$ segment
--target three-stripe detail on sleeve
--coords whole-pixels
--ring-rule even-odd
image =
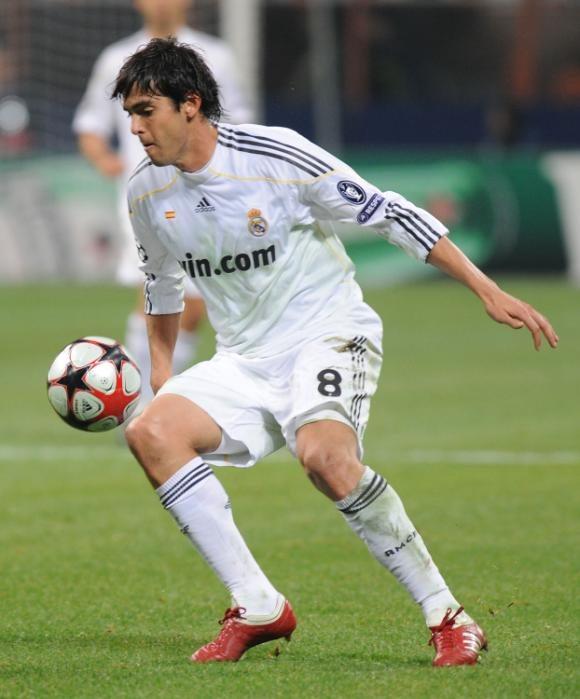
[[[401,227],[429,252],[437,242],[441,236],[429,223],[429,222],[416,211],[410,208],[405,207],[397,202],[390,202],[386,208],[385,218],[396,221]]]
[[[164,493],[160,497],[161,503],[166,510],[168,508],[180,498],[195,486],[205,479],[213,474],[211,469],[204,461],[193,468],[185,474]]]
[[[242,152],[259,155],[284,161],[292,165],[314,177],[318,177],[333,170],[332,166],[312,154],[293,145],[267,137],[254,135],[243,131],[219,125],[218,141],[222,146]]]
[[[375,473],[371,481],[361,494],[351,503],[346,508],[340,508],[340,511],[344,514],[349,515],[356,514],[376,500],[386,489],[388,485],[387,481],[381,476]]]

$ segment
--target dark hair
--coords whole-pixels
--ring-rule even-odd
[[[194,92],[201,98],[200,112],[208,119],[218,121],[223,111],[220,101],[219,88],[212,73],[199,53],[190,46],[179,42],[173,36],[166,39],[154,38],[128,58],[123,65],[116,79],[111,98],[115,99],[120,98],[126,99],[134,87],[144,94],[165,96],[173,100],[177,108]]]

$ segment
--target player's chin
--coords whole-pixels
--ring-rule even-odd
[[[159,166],[164,166],[170,164],[170,162],[158,148],[154,146],[150,146],[145,149],[149,158],[154,165]]]
[[[168,164],[169,163],[164,162],[161,158],[149,154],[149,158],[152,163],[156,166],[164,166]]]

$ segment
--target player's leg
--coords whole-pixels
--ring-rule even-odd
[[[350,527],[365,543],[378,562],[389,570],[421,607],[437,652],[434,665],[472,664],[477,662],[479,651],[487,645],[484,633],[464,611],[452,594],[429,553],[422,538],[409,518],[396,491],[384,478],[358,460],[358,439],[353,429],[338,421],[324,420],[303,425],[297,432],[296,441],[297,454],[310,479],[319,490],[333,500]]]
[[[163,506],[169,511],[184,532],[223,582],[237,605],[245,608],[252,614],[271,614],[279,601],[279,596],[252,556],[234,522],[228,496],[202,455],[217,450],[222,439],[221,429],[207,413],[188,399],[178,395],[166,394],[158,397],[128,426],[126,435],[129,446],[155,488]]]
[[[166,383],[164,390],[127,428],[127,441],[165,507],[231,594],[233,602],[225,617],[221,632],[217,639],[196,652],[193,659],[198,662],[221,660],[237,660],[248,648],[272,639],[290,635],[297,624],[290,605],[269,581],[253,557],[235,524],[228,496],[202,455],[208,455],[213,463],[225,463],[222,453],[235,460],[236,450],[246,446],[228,438],[208,412],[191,400],[191,394],[199,390],[212,411],[227,395],[231,402],[224,411],[224,421],[228,424],[233,413],[251,414],[250,410],[243,410],[235,401],[245,399],[244,391],[237,393],[230,383],[236,379],[221,366],[212,368],[212,362],[205,362]],[[225,380],[222,388],[212,382],[221,376]],[[208,399],[213,384],[216,396]]]
[[[361,537],[377,560],[392,572],[421,607],[429,627],[438,624],[448,608],[455,610],[460,606],[452,595],[429,554],[421,537],[408,517],[400,499],[392,486],[381,476],[367,466],[363,466],[358,458],[358,438],[353,429],[340,421],[322,420],[304,425],[297,431],[296,442],[297,455],[314,485],[335,503],[353,530]]]
[[[421,608],[428,626],[437,629],[446,617],[445,631],[462,626],[471,633],[476,627],[451,593],[392,485],[360,461],[362,435],[368,419],[371,398],[376,389],[381,361],[379,343],[359,335],[340,343],[335,335],[327,342],[319,342],[305,348],[293,367],[293,396],[295,416],[286,426],[285,434],[290,448],[295,451],[313,484],[334,502],[353,531],[364,541],[375,558],[401,582]],[[460,654],[460,662],[471,662],[477,660],[477,652],[483,643],[483,636],[478,642],[477,651]]]

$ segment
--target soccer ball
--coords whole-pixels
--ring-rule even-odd
[[[141,380],[139,369],[124,347],[114,340],[106,337],[90,336],[81,338],[67,345],[57,356],[49,369],[47,385],[49,402],[60,417],[68,424],[78,429],[98,432],[110,430],[126,421],[135,409],[140,398]]]

